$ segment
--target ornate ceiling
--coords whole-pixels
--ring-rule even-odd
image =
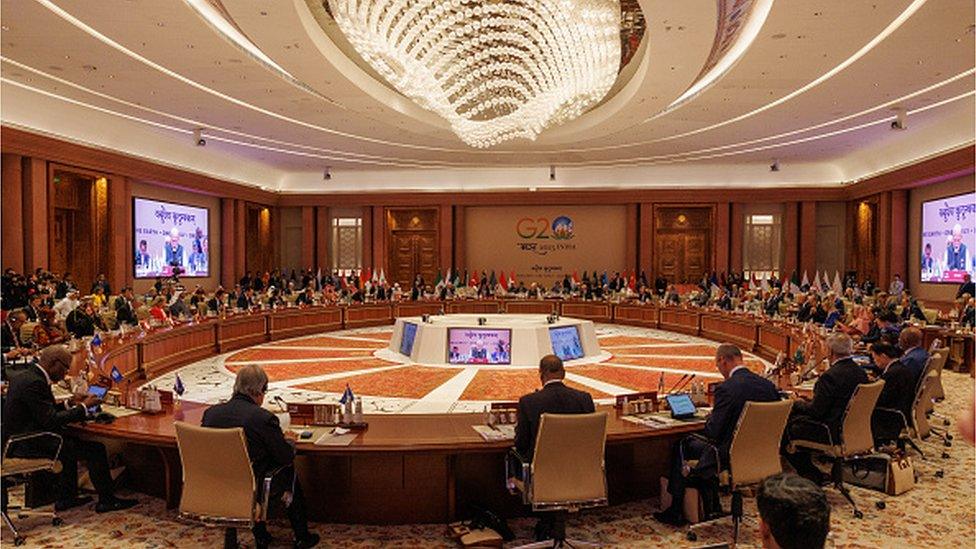
[[[498,189],[536,187],[719,187],[844,184],[974,142],[974,6],[970,0],[891,0],[871,2],[760,0],[624,0],[622,22],[643,28],[642,40],[621,39],[623,52],[630,57],[604,99],[574,120],[543,130],[535,140],[515,139],[485,149],[473,148],[460,140],[443,117],[421,107],[386,83],[343,41],[320,0],[99,0],[23,0],[2,3],[0,117],[5,124],[283,192]],[[890,124],[901,110],[907,113],[907,131],[893,131]],[[191,133],[201,127],[208,146],[195,147]],[[775,158],[782,167],[777,173],[767,169]],[[556,166],[557,179],[549,181],[550,166]]]

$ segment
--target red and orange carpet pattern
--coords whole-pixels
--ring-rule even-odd
[[[357,395],[362,396],[370,411],[415,413],[469,412],[482,409],[489,401],[512,401],[541,387],[536,368],[472,365],[414,364],[401,355],[386,350],[393,333],[387,328],[363,328],[302,337],[259,345],[185,367],[179,371],[187,390],[184,399],[211,402],[227,398],[236,372],[245,364],[259,364],[265,369],[271,382],[271,392],[280,391],[288,401],[334,401],[348,387]],[[622,326],[598,325],[598,340],[607,357],[599,363],[579,361],[567,363],[567,385],[590,392],[596,400],[606,402],[620,394],[658,390],[662,384],[669,391],[694,373],[696,381],[712,382],[722,380],[714,365],[715,342],[663,331]],[[746,363],[751,370],[761,372],[767,364],[747,352]],[[156,382],[163,387],[172,382],[164,377]]]

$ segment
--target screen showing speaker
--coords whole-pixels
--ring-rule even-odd
[[[571,360],[581,358],[585,355],[581,342],[578,330],[576,326],[563,326],[549,329],[549,333],[553,351],[554,354],[563,360]]]
[[[134,270],[136,278],[153,278],[159,276],[167,277],[175,274],[186,277],[209,277],[209,210],[205,208],[141,198],[135,198],[133,203],[134,251]]]
[[[448,362],[452,364],[511,364],[511,329],[449,328],[448,333]]]
[[[920,270],[922,282],[947,283],[959,284],[967,273],[971,275],[976,274],[976,257],[973,252],[976,245],[976,192],[924,201],[922,207]]]
[[[403,328],[400,346],[400,353],[407,356],[411,356],[417,329],[417,324],[409,322],[403,324]]]

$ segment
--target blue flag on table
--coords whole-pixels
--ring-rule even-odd
[[[97,332],[93,337],[91,341],[91,345],[96,347],[101,345],[102,342],[99,334]]]
[[[180,396],[185,393],[185,387],[178,373],[175,378],[173,389],[174,393]]]
[[[350,402],[355,398],[352,391],[348,384],[346,384],[346,387],[339,401],[342,404],[347,404],[345,403]]]
[[[124,377],[120,371],[116,366],[113,366],[110,372],[110,377],[115,383],[119,383],[123,381]]]

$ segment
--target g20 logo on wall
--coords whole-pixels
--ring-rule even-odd
[[[519,236],[524,239],[541,239],[570,240],[575,236],[573,220],[566,216],[559,216],[550,221],[544,217],[533,218],[527,217],[519,219],[516,224],[516,231]]]

